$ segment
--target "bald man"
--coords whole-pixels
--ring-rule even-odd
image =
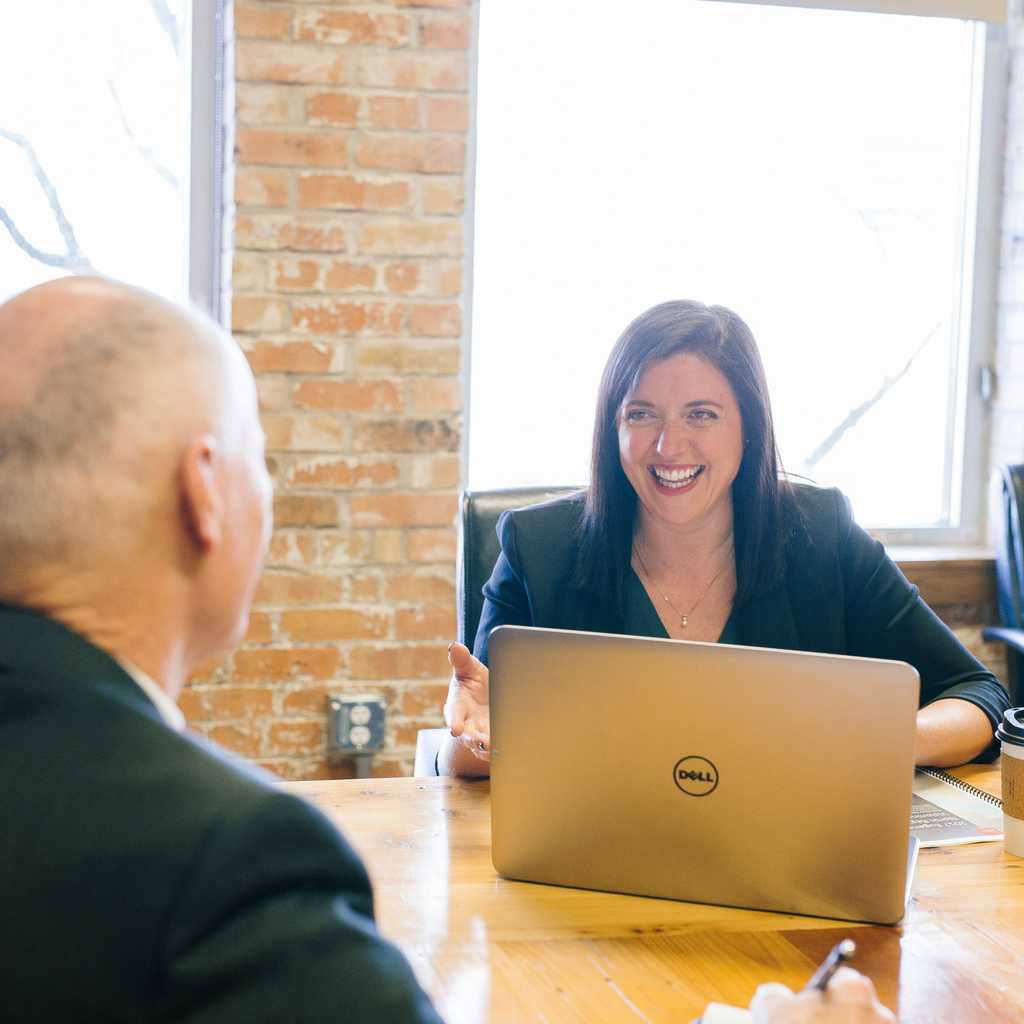
[[[374,930],[369,879],[353,851],[319,812],[185,733],[175,701],[192,666],[240,641],[271,526],[270,495],[253,379],[239,350],[214,324],[144,292],[95,278],[68,278],[32,289],[0,307],[0,956],[4,978],[0,1015],[5,1022],[172,1021],[318,1022],[322,1021],[435,1022],[439,1020],[401,955]]]

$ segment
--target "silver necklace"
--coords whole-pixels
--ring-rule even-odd
[[[633,550],[645,578],[679,618],[680,626],[685,629],[688,625],[688,619],[708,593],[713,585],[725,570],[729,563],[728,559],[714,575],[687,612],[681,611],[671,599],[657,586],[644,562],[637,546],[634,545]]]

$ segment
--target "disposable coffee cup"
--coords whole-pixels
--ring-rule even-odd
[[[995,733],[1001,744],[1001,769],[1004,835],[1004,848],[1006,852],[1019,857],[1024,857],[1024,708],[1014,708],[1006,711]]]

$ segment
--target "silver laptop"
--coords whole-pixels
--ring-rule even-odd
[[[492,632],[489,645],[492,746],[492,859],[497,872],[509,878],[673,899],[886,924],[903,917],[916,849],[908,842],[919,678],[915,669],[901,662],[702,643],[506,626]]]

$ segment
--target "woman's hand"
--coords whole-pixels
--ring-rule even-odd
[[[444,708],[444,718],[455,742],[480,761],[490,762],[489,704],[489,673],[487,667],[474,656],[464,644],[452,643],[449,648],[448,655],[452,670],[448,695]]]
[[[874,986],[869,978],[848,967],[841,967],[830,981],[825,991],[807,990],[794,994],[786,986],[775,983],[760,986],[750,1004],[750,1011],[755,1024],[894,1024],[896,1019],[890,1011],[878,1002]]]

